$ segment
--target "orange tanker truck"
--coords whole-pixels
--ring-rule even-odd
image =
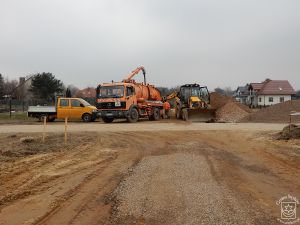
[[[152,85],[146,83],[146,73],[144,67],[139,67],[133,71],[122,82],[118,82],[106,83],[98,85],[96,92],[96,106],[97,108],[96,117],[101,117],[105,123],[111,123],[115,119],[123,118],[132,123],[137,121],[141,118],[149,118],[149,120],[159,120],[161,117],[163,106],[162,98],[159,90]],[[143,83],[138,83],[132,78],[140,72],[141,70],[145,78]]]

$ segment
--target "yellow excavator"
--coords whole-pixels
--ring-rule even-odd
[[[215,117],[214,114],[216,113],[211,109],[210,104],[210,95],[208,90],[206,86],[201,86],[198,84],[186,84],[179,87],[179,91],[176,91],[167,96],[164,100],[169,101],[175,98],[176,105],[175,110],[175,114],[177,119],[182,119],[186,121],[201,122],[206,122],[213,121]]]

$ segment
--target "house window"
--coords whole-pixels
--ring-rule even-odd
[[[284,102],[284,97],[280,97],[280,102]]]
[[[259,98],[259,102],[262,102],[262,98],[260,96]]]
[[[273,97],[269,97],[269,102],[273,102]]]

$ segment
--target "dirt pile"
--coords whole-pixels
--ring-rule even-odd
[[[279,134],[279,135],[278,139],[281,140],[298,139],[300,139],[300,126],[293,124],[290,125],[292,126],[289,125],[283,128],[283,129]]]
[[[229,102],[217,110],[216,111],[216,120],[220,122],[238,122],[243,118],[248,115],[248,112],[241,107],[237,102]]]
[[[212,92],[211,94],[210,92],[210,98],[211,108],[214,109],[218,109],[225,105],[226,104],[230,102],[234,102],[234,99],[231,97],[222,95],[216,92]]]
[[[265,108],[262,109],[256,112],[250,114],[241,120],[241,122],[256,122],[275,123],[285,123],[289,122],[290,117],[289,115],[291,111],[295,111],[300,112],[300,100],[292,100],[285,102],[281,103]],[[296,123],[300,122],[300,116],[294,116],[292,119],[293,122]]]
[[[211,102],[211,108],[216,110],[216,120],[219,122],[238,122],[250,113],[252,111],[247,106],[235,101],[232,97],[222,95],[218,93],[214,92],[210,94]]]

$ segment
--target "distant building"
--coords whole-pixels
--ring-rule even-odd
[[[243,104],[248,105],[250,104],[248,103],[250,103],[248,99],[249,93],[249,84],[248,84],[244,86],[240,86],[235,90],[233,95],[236,100],[237,101]]]
[[[266,79],[266,80],[260,83],[250,83],[248,90],[249,90],[249,94],[247,102],[248,100],[249,102],[251,107],[257,107],[268,106],[272,105],[291,100],[291,95],[295,94],[295,90],[287,80],[274,80]]]

